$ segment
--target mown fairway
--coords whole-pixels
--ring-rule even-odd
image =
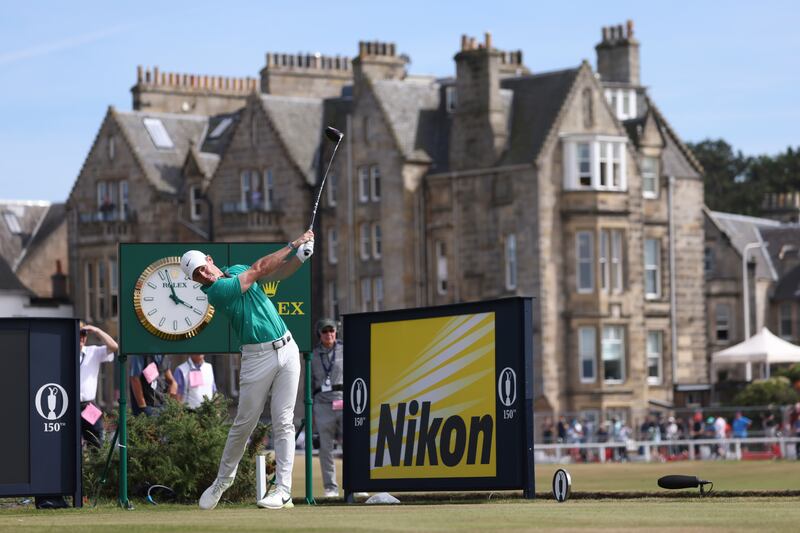
[[[111,507],[64,511],[6,510],[0,513],[0,529],[20,531],[140,531],[144,532],[271,531],[520,531],[536,529],[596,531],[603,529],[644,531],[657,530],[685,531],[698,530],[796,531],[800,518],[800,498],[770,499],[708,499],[702,500],[576,500],[562,504],[544,500],[529,502],[498,500],[482,503],[379,506],[345,505],[297,506],[292,510],[269,511],[250,506],[228,506],[205,512],[189,506],[160,505],[156,507],[140,504],[135,511],[124,511]]]
[[[407,494],[395,494],[404,504],[393,506],[348,505],[326,502],[311,507],[301,503],[304,483],[302,459],[298,458],[295,471],[295,509],[272,511],[259,509],[253,504],[223,504],[213,511],[204,512],[192,505],[153,505],[134,500],[135,511],[124,511],[109,502],[95,508],[37,511],[32,505],[17,506],[7,499],[0,510],[0,530],[39,531],[140,531],[145,532],[266,531],[521,531],[535,529],[566,530],[615,530],[728,531],[732,530],[797,531],[800,523],[800,497],[704,498],[578,499],[560,505],[547,497],[531,501],[520,500],[519,493],[477,493],[469,497],[460,495],[451,502],[426,501]],[[662,464],[566,465],[573,477],[573,493],[620,491],[666,492],[656,486],[656,479],[662,475],[677,473],[695,475],[715,481],[715,491],[758,490],[800,490],[800,462],[685,462]],[[537,494],[548,492],[555,465],[537,465]],[[317,489],[320,480],[316,472]],[[682,492],[697,493],[696,489]]]

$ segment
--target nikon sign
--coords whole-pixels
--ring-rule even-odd
[[[441,307],[351,315],[344,317],[345,344],[345,412],[344,485],[346,492],[394,490],[440,490],[523,489],[526,496],[533,496],[531,301],[528,297]]]

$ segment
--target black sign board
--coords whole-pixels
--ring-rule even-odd
[[[533,498],[532,305],[531,298],[513,298],[428,308],[345,315],[344,320],[344,451],[343,480],[346,493],[365,491],[496,490],[523,488],[524,496]]]
[[[75,506],[81,506],[81,474],[79,376],[79,322],[75,319],[23,318],[1,318],[0,323],[0,401],[0,424],[5,436],[0,441],[0,496],[72,495]]]

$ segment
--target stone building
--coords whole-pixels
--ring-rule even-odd
[[[595,72],[587,62],[556,72],[530,73],[519,51],[499,51],[488,34],[482,43],[465,36],[455,57],[455,77],[442,79],[408,74],[408,59],[392,43],[360,42],[355,58],[268,53],[260,82],[139,70],[132,112],[109,110],[68,200],[72,271],[78,273],[74,286],[79,311],[113,326],[119,304],[114,275],[117,241],[219,240],[285,241],[305,229],[319,182],[334,147],[321,133],[328,124],[346,133],[326,185],[316,226],[317,250],[314,263],[314,316],[451,303],[517,295],[534,295],[535,405],[540,412],[576,412],[594,420],[615,416],[634,421],[654,407],[682,405],[708,387],[704,301],[702,169],[662,115],[639,80],[639,44],[630,25],[603,28]]]
[[[785,340],[797,343],[800,337],[800,225],[785,220],[796,220],[796,195],[770,195],[765,201],[765,206],[771,205],[775,208],[766,212],[773,218],[760,218],[705,210],[705,239],[704,272],[706,279],[706,297],[708,350],[709,355],[745,340],[765,327]],[[735,365],[712,369],[711,379],[716,383],[717,399],[730,399],[747,381],[765,376],[765,368]]]

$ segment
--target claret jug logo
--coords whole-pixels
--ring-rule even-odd
[[[370,479],[488,477],[496,476],[496,440],[495,313],[463,315],[371,324],[370,401]]]

